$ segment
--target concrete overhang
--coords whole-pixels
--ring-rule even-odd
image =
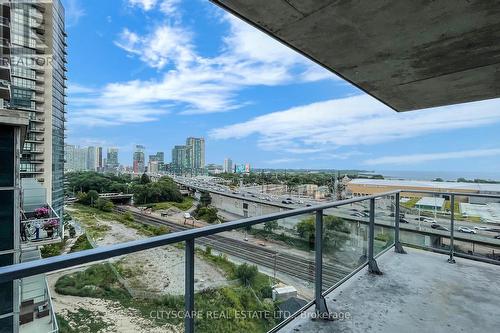
[[[29,124],[29,120],[28,113],[24,111],[12,109],[6,109],[0,108],[0,125],[5,125],[15,127],[19,127],[21,131],[21,143],[23,143],[27,132],[27,128]]]
[[[358,1],[320,0],[211,0],[213,2],[258,28],[338,75],[397,111],[406,111],[481,100],[500,97],[500,2],[479,0],[443,0],[439,1],[411,0]]]

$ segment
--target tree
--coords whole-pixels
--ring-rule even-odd
[[[214,207],[202,207],[199,205],[194,213],[195,213],[195,217],[198,219],[203,220],[209,223],[214,223],[218,221],[217,209]]]
[[[323,221],[324,228],[322,233],[325,247],[338,248],[349,238],[350,231],[343,219],[335,216],[324,216]],[[311,247],[315,242],[315,217],[310,217],[299,222],[295,227],[297,234],[302,238],[308,241]]]
[[[267,233],[271,233],[276,229],[279,227],[278,221],[276,220],[272,220],[274,221],[269,221],[264,223],[264,227],[263,228]]]
[[[256,278],[258,273],[258,269],[257,266],[244,263],[244,264],[238,266],[236,270],[236,274],[237,278],[241,280],[241,281],[244,285],[248,286],[252,285]]]
[[[143,173],[140,180],[140,183],[144,185],[147,184],[149,184],[151,181],[149,177],[146,173]]]
[[[212,199],[209,193],[210,192],[202,192],[199,200],[202,207],[206,207],[210,205],[212,201]]]
[[[295,226],[297,233],[301,238],[309,239],[310,236],[314,237],[315,227],[315,223],[313,218],[309,218],[301,221]]]
[[[95,190],[89,190],[87,194],[89,205],[94,206],[95,206],[99,198],[99,193]]]
[[[97,200],[96,207],[100,210],[101,210],[105,212],[110,212],[113,210],[114,206],[112,202],[108,199],[104,198],[100,198]]]

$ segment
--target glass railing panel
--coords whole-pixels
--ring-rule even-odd
[[[324,210],[323,225],[323,280],[322,287],[323,291],[331,287],[339,281],[367,262],[368,248],[368,224],[369,218],[364,212],[365,208],[369,210],[369,205],[364,202],[345,205],[330,209]]]
[[[266,332],[314,298],[314,240],[309,233],[310,220],[315,217],[311,214],[306,214],[256,225],[202,238],[196,241],[196,254],[195,277],[199,276],[203,287],[197,291],[195,298],[195,310],[198,315],[195,322],[196,332]]]
[[[479,259],[483,258],[499,260],[498,255],[500,251],[500,239],[495,238],[500,234],[500,221],[494,215],[496,204],[494,199],[476,198],[465,195],[455,195],[452,205],[451,194],[418,194],[410,194],[402,192],[401,210],[405,215],[405,220],[409,223],[401,224],[401,241],[409,246],[446,251],[450,251],[451,243],[451,214],[453,210],[454,220],[453,226],[454,240],[453,245],[455,253],[477,256]]]
[[[184,331],[185,257],[183,243],[138,252],[46,275],[58,325],[61,331],[97,332],[102,331],[116,332],[167,331]],[[114,237],[137,237],[129,229],[127,234],[122,236],[107,234],[107,239]]]
[[[374,256],[378,255],[381,252],[394,244],[395,236],[395,222],[396,216],[395,195],[385,196],[375,198],[375,207],[374,211],[375,215],[374,219],[375,223],[374,236]],[[400,212],[400,226],[404,220]]]

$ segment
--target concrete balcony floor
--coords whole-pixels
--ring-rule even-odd
[[[386,333],[413,332],[500,332],[500,319],[498,315],[500,300],[500,266],[460,258],[456,258],[456,264],[447,264],[447,256],[421,250],[410,249],[406,247],[407,255],[396,254],[391,250],[377,259],[379,267],[385,275],[379,276],[369,275],[366,267],[326,297],[330,312],[350,314],[351,319],[330,321],[316,320],[303,316],[295,319],[279,332],[382,332]],[[307,314],[314,312],[313,307]]]

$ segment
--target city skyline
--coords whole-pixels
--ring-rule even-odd
[[[425,110],[415,113],[397,113],[289,49],[209,3],[173,1],[167,12],[161,5],[162,1],[120,1],[118,6],[114,2],[74,1],[77,6],[69,16],[79,18],[70,27],[71,61],[82,65],[71,69],[69,139],[74,144],[87,145],[117,146],[123,152],[120,163],[124,163],[126,155],[133,152],[134,143],[142,143],[152,151],[167,151],[189,135],[206,138],[207,163],[221,163],[226,156],[263,168],[364,169],[487,171],[500,162],[500,133],[497,129],[500,122],[499,99]],[[89,70],[103,72],[100,77],[88,77]],[[90,45],[99,52],[83,53]],[[80,42],[71,44],[71,38]]]

